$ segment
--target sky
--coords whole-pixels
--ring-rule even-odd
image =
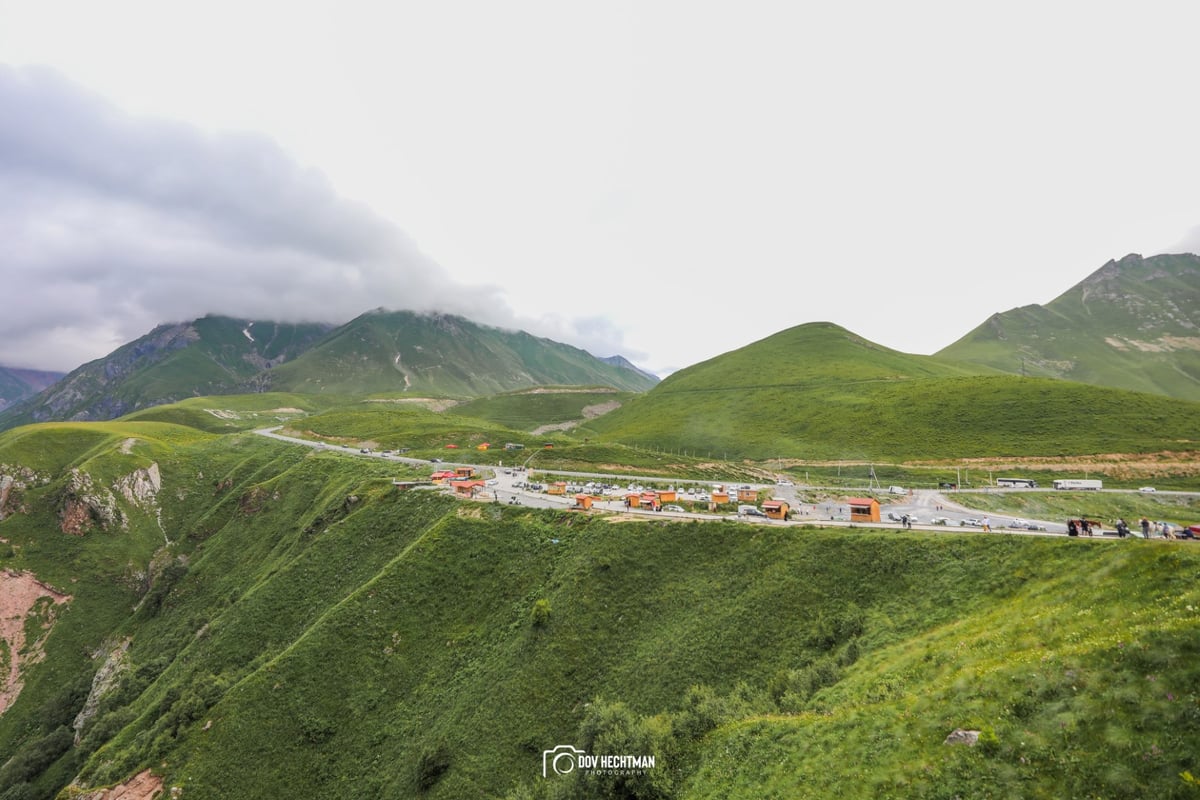
[[[831,320],[873,341],[908,353],[935,353],[999,311],[1051,300],[1109,261],[1129,253],[1200,252],[1200,125],[1194,33],[1200,26],[1200,2],[1089,0],[782,2],[356,2],[0,1],[0,365],[69,370],[165,323],[217,313],[250,318],[341,323],[375,307],[445,311],[575,344],[599,356],[621,354],[662,375],[806,322]]]

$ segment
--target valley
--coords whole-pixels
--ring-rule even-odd
[[[0,800],[99,800],[127,792],[182,798],[655,798],[1195,797],[1200,766],[1200,543],[1139,535],[1141,517],[1180,532],[1200,522],[1200,403],[1164,380],[1138,392],[1101,370],[1084,381],[1011,373],[996,347],[926,357],[893,351],[828,322],[799,325],[656,380],[627,362],[448,315],[378,311],[335,329],[213,317],[163,327],[0,412],[0,582],[5,598],[0,664]],[[1191,261],[1132,260],[1107,267],[1080,292],[1081,302],[1135,304],[1125,286],[1151,274],[1179,298],[1189,289]],[[1179,351],[1151,350],[1154,376],[1189,367]],[[1184,306],[1154,318],[1169,338]],[[1067,520],[1088,520],[1090,536],[1067,536]],[[1113,536],[1118,518],[1129,521],[1133,536]],[[1120,341],[1156,341],[1156,328]],[[996,342],[1015,342],[1002,319]]]
[[[1139,493],[1127,478],[1105,475],[1119,492],[938,491],[941,479],[987,475],[981,462],[825,464],[796,459],[723,461],[596,441],[581,428],[533,435],[547,412],[568,417],[595,403],[592,392],[524,393],[475,408],[520,424],[514,429],[450,406],[270,394],[191,399],[107,423],[45,423],[0,433],[0,472],[11,476],[0,569],[34,577],[66,599],[40,637],[44,657],[19,666],[22,689],[0,717],[0,781],[17,797],[54,797],[136,781],[187,797],[275,797],[281,792],[320,797],[698,797],[942,795],[980,785],[1001,793],[1014,779],[1047,792],[1183,795],[1199,708],[1195,646],[1200,627],[1199,546],[1190,542],[1136,542],[1004,528],[1012,515],[1059,525],[1074,503],[1109,503],[1183,522],[1200,511],[1195,494]],[[566,743],[583,753],[653,755],[655,767],[615,776],[583,771],[542,777],[542,754]],[[755,507],[776,496],[795,504],[790,522],[740,516],[737,500],[712,513],[698,492],[752,486]],[[474,501],[425,487],[432,472],[472,463],[482,482]],[[621,486],[622,496],[594,492],[590,514],[527,483]],[[623,506],[629,487],[675,490],[680,511],[641,511]],[[846,498],[866,494],[884,506],[879,524],[846,521]],[[991,514],[996,532],[930,523],[934,509],[949,520]],[[161,482],[152,496],[121,493],[151,469]],[[941,743],[958,728],[981,732],[974,748]],[[886,519],[889,512],[918,515],[912,531]],[[893,482],[914,490],[903,498],[888,493]],[[1092,748],[1097,735],[1110,741],[1102,756]]]

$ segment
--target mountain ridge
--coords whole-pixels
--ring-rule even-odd
[[[934,354],[939,357],[988,366],[1008,373],[1064,379],[1082,383],[1156,393],[1188,400],[1200,394],[1200,256],[1186,253],[1145,257],[1135,254],[1111,260],[1046,305],[1032,304],[996,313],[955,342]]]
[[[0,411],[26,398],[41,392],[62,378],[66,373],[53,371],[8,367],[0,365]]]
[[[100,359],[84,364],[38,395],[28,396],[0,413],[0,429],[49,420],[110,420],[140,409],[197,396],[272,391],[361,394],[417,391],[445,396],[469,397],[546,384],[606,385],[622,391],[642,391],[659,380],[618,356],[619,362],[606,362],[579,348],[520,332],[480,325],[457,315],[376,309],[337,327],[315,323],[281,323],[210,315],[190,322],[165,323]]]

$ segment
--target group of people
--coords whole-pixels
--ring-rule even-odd
[[[1140,521],[1143,538],[1151,539],[1151,530],[1154,536],[1173,540],[1177,538],[1175,531],[1171,524],[1167,522],[1156,522],[1152,523],[1144,516]]]
[[[1157,522],[1151,523],[1146,517],[1142,517],[1139,523],[1142,534],[1142,538],[1149,539],[1153,536],[1172,540],[1177,538],[1173,528],[1168,522]],[[1067,536],[1092,536],[1101,531],[1099,523],[1086,519],[1070,519],[1067,525]],[[1118,537],[1124,538],[1130,535],[1130,529],[1128,523],[1121,517],[1114,526]]]

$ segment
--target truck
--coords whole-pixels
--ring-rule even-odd
[[[1056,490],[1098,490],[1102,489],[1102,481],[1093,479],[1059,479],[1053,481],[1053,488]]]

